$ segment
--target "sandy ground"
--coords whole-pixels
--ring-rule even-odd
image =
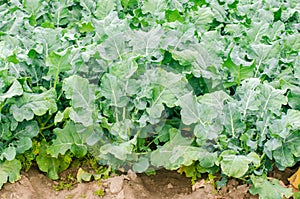
[[[217,192],[211,184],[201,180],[199,181],[192,187],[190,180],[175,172],[162,170],[157,172],[157,174],[152,176],[147,176],[143,174],[137,176],[134,172],[129,172],[125,175],[116,176],[105,180],[96,181],[85,183],[80,183],[75,185],[70,189],[65,189],[61,191],[57,191],[52,187],[59,182],[52,181],[36,169],[31,169],[28,173],[23,173],[20,180],[13,184],[6,183],[0,192],[0,198],[3,199],[79,199],[83,198],[92,199],[97,199],[101,198],[106,199],[200,199],[228,199],[259,198],[255,196],[251,196],[248,192],[249,187],[246,185],[240,185],[236,180],[230,180],[227,185]],[[105,193],[103,197],[96,195],[98,191]]]

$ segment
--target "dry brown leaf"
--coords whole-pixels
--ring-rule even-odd
[[[298,172],[296,172],[289,178],[288,179],[291,185],[293,185],[297,190],[300,183],[300,166],[299,169],[296,171]]]
[[[202,179],[202,180],[197,182],[192,186],[192,190],[193,192],[200,188],[204,188],[206,185],[206,183],[204,179]]]

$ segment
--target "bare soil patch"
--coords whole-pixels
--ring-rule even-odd
[[[217,191],[210,183],[203,180],[198,181],[193,187],[190,180],[174,171],[159,170],[156,175],[148,176],[144,174],[136,174],[130,171],[125,175],[115,176],[108,179],[84,183],[79,183],[74,185],[69,189],[65,189],[57,192],[52,186],[56,186],[59,182],[51,180],[39,171],[33,168],[26,173],[22,173],[22,178],[14,184],[6,183],[0,192],[0,198],[5,199],[76,199],[86,198],[91,199],[97,199],[101,198],[106,199],[194,199],[198,198],[205,199],[244,199],[253,199],[259,197],[250,195],[248,192],[249,186],[240,184],[237,180],[230,180],[225,187]],[[105,196],[99,196],[103,194]]]

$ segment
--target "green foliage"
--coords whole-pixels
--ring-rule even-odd
[[[82,158],[91,152],[98,163],[117,169],[131,168],[137,172],[151,173],[158,167],[177,169],[194,178],[205,172],[212,174],[220,170],[223,175],[239,178],[248,179],[254,174],[260,176],[269,172],[274,164],[281,170],[296,165],[299,161],[300,132],[299,43],[299,3],[295,1],[241,1],[191,0],[173,1],[167,0],[139,1],[135,0],[107,1],[47,1],[28,0],[24,1],[6,1],[0,5],[0,145],[1,183],[17,181],[21,166],[27,171],[34,160],[51,179],[59,179],[59,173],[68,168],[73,158]],[[254,192],[266,198],[260,186],[267,184],[263,178],[251,177],[255,188]],[[274,198],[282,196],[281,192],[273,192]],[[14,164],[13,173],[5,169]]]
[[[0,188],[2,188],[3,184],[7,182],[8,181],[12,183],[20,179],[21,175],[20,177],[21,162],[15,159],[11,161],[5,160],[5,161],[0,163]]]
[[[94,195],[101,197],[105,196],[105,190],[101,189],[94,191]]]
[[[273,181],[268,181],[268,180],[261,177],[251,176],[251,178],[253,185],[250,190],[250,193],[255,194],[259,194],[259,198],[266,199],[280,199],[284,197],[288,198],[292,196],[292,189],[290,188],[285,188],[280,185],[278,180],[276,179],[271,180]]]

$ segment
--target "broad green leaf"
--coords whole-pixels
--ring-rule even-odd
[[[285,145],[282,146],[278,148],[274,151],[273,152],[273,157],[277,164],[280,165],[281,168],[292,167],[296,163],[289,147]]]
[[[110,37],[116,35],[120,35],[121,32],[126,32],[130,30],[127,20],[123,20],[118,17],[118,13],[113,11],[112,11],[102,20],[92,19],[94,28],[95,27],[96,32],[100,38],[101,39],[105,39],[106,37]]]
[[[178,10],[166,10],[165,12],[166,20],[169,22],[173,22],[177,21],[184,22],[184,18],[181,16]]]
[[[195,96],[190,93],[187,94],[181,97],[179,100],[180,105],[182,109],[181,112],[182,122],[187,125],[189,125],[195,123],[200,123],[204,127],[206,122],[210,122],[215,118],[218,116],[218,115],[215,109],[215,105],[210,107],[211,104],[209,105],[210,102],[208,101],[210,97],[214,97],[214,95],[218,96],[218,92],[215,93],[210,95],[210,94],[206,95],[203,99],[203,103],[201,103],[201,96],[200,99],[200,104],[197,100]],[[218,108],[223,107],[222,100],[215,98],[214,101],[218,103]]]
[[[267,115],[267,111],[270,111],[275,114],[278,115],[280,114],[280,110],[282,105],[286,105],[288,101],[287,97],[283,94],[287,91],[284,90],[276,89],[269,84],[265,82],[264,83],[260,85],[260,94],[258,99],[261,103],[260,110],[261,110],[261,114],[260,117],[263,117],[266,113]]]
[[[246,127],[245,123],[242,120],[242,116],[238,109],[237,104],[236,104],[232,102],[226,105],[224,109],[223,122],[224,125],[228,134],[234,137],[238,136],[245,131]]]
[[[128,41],[127,35],[123,33],[117,33],[113,35],[110,35],[101,45],[101,55],[104,59],[109,60],[120,60],[127,59],[126,55],[131,52],[131,48],[127,45]]]
[[[46,59],[46,67],[47,65],[49,67],[48,76],[54,78],[55,83],[54,81],[55,86],[58,80],[58,77],[61,72],[65,72],[71,69],[70,59],[69,58],[71,52],[68,48],[67,50],[60,52],[51,52]]]
[[[132,79],[129,80],[132,76],[134,76],[138,68],[138,65],[135,60],[127,59],[122,61],[114,63],[111,67],[110,70],[110,74],[116,76],[116,77],[124,82],[128,79],[127,87],[131,87],[135,86],[138,87],[138,85],[132,85],[130,84]],[[134,90],[135,90],[139,88],[135,88]]]
[[[213,21],[214,17],[214,15],[210,7],[200,7],[202,8],[198,8],[198,10],[193,12],[191,12],[191,21],[194,25],[195,23],[196,28],[201,30],[205,30],[207,31],[209,29],[210,25]]]
[[[130,36],[130,41],[129,43],[132,47],[135,54],[146,57],[150,56],[154,56],[160,58],[160,54],[161,54],[158,48],[161,39],[164,33],[164,32],[160,26],[153,28],[147,32],[139,30],[140,31],[132,31],[129,36]]]
[[[116,7],[115,2],[111,2],[110,0],[99,0],[101,1],[97,1],[97,7],[95,12],[95,16],[99,19],[102,19],[105,18],[113,9],[114,11],[115,5]]]
[[[240,178],[244,176],[248,170],[249,168],[249,164],[251,161],[247,156],[241,155],[228,154],[222,156],[222,161],[220,162],[222,171],[223,172],[227,175],[230,176],[237,178]]]
[[[120,143],[121,144],[115,143],[108,143],[104,145],[99,148],[98,147],[94,150],[96,150],[95,154],[99,154],[98,158],[99,158],[100,163],[111,165],[115,168],[117,167],[124,166],[129,162],[132,160],[136,162],[137,158],[137,156],[134,151],[134,146],[136,145],[137,139],[137,133],[134,138],[128,141]]]
[[[27,122],[19,123],[18,127],[15,132],[14,137],[17,138],[22,139],[24,137],[32,138],[38,135],[39,131],[39,127],[37,122],[35,121],[31,121]]]
[[[171,129],[172,133],[174,134],[170,141],[165,144],[161,147],[151,153],[151,164],[157,167],[162,166],[163,166],[168,169],[177,169],[181,166],[187,166],[191,165],[194,161],[198,160],[205,152],[203,149],[196,147],[191,146],[192,140],[181,136],[180,132],[174,129]]]
[[[199,111],[200,113],[200,108],[198,103],[197,102],[196,97],[193,96],[192,93],[190,93],[185,95],[180,98],[180,106],[182,107],[181,114],[182,118],[182,122],[187,125],[188,125],[199,122],[203,123],[200,118]]]
[[[148,0],[143,3],[142,10],[143,14],[150,13],[154,15],[159,18],[163,18],[164,16],[164,12],[167,7],[167,3],[166,0]]]
[[[92,85],[90,85],[88,80],[79,76],[75,75],[74,75],[64,79],[63,84],[63,89],[65,93],[67,99],[71,99],[72,107],[77,108],[82,108],[89,109],[93,107],[93,103],[95,99],[94,89]]]
[[[144,157],[140,157],[138,161],[138,163],[137,161],[134,165],[133,163],[133,168],[132,166],[134,172],[142,173],[146,171],[148,168],[150,164],[149,165],[149,161],[148,158]]]
[[[231,101],[232,99],[228,94],[221,90],[222,91],[217,91],[208,93],[203,95],[204,96],[199,96],[198,99],[199,103],[212,109],[212,111],[215,111],[217,115],[218,114],[221,114],[223,111],[225,104],[226,101]]]
[[[165,50],[169,50],[168,49],[176,51],[177,50],[183,50],[187,47],[189,43],[196,43],[196,39],[194,35],[195,29],[193,25],[190,25],[175,23],[174,28],[173,27],[169,28],[165,31],[165,35],[160,42],[160,47]]]
[[[151,119],[156,119],[160,118],[162,113],[164,109],[164,103],[168,107],[174,107],[180,97],[184,94],[188,92],[187,88],[187,83],[185,79],[180,75],[168,72],[162,69],[153,70],[153,71],[149,70],[146,77],[150,84],[150,91],[152,95],[149,100],[150,106],[149,108],[146,108],[146,110],[149,115]],[[150,92],[147,89],[146,92]]]
[[[287,112],[286,117],[282,117],[284,118],[286,123],[286,127],[291,129],[294,130],[299,130],[300,128],[300,111],[298,110],[289,109]]]
[[[30,137],[22,137],[21,139],[14,142],[14,144],[16,147],[16,152],[19,154],[23,153],[28,150],[32,147],[32,142]]]
[[[253,164],[257,169],[259,167],[261,163],[261,159],[258,154],[254,152],[250,152],[247,156],[247,157]]]
[[[218,155],[217,153],[203,152],[199,158],[199,165],[204,168],[208,168],[212,167],[217,164],[218,166]]]
[[[124,90],[124,85],[122,85],[122,82],[114,76],[109,74],[106,74],[102,77],[100,86],[101,90],[101,95],[103,96],[110,101],[110,105],[115,107],[119,107],[121,108],[126,106],[129,100]]]
[[[290,136],[289,135],[286,139],[284,143],[284,145],[285,145],[290,149],[292,154],[296,157],[300,157],[300,137],[298,132],[296,132],[292,133]]]
[[[47,153],[56,158],[57,158],[59,154],[64,155],[68,149],[69,150],[75,155],[75,156],[79,158],[84,156],[87,152],[87,147],[85,144],[86,137],[85,133],[81,133],[77,132],[76,126],[72,123],[70,122],[69,121],[63,129],[58,128],[54,129],[54,134],[56,135],[56,139],[54,139],[52,145],[48,146]]]
[[[21,168],[21,164],[19,160],[13,159],[15,160],[9,161],[0,162],[0,188],[2,188],[3,184],[9,181],[11,183],[13,183],[21,178],[20,174]]]
[[[269,158],[272,159],[273,159],[273,154],[272,152],[282,146],[282,142],[275,138],[272,138],[268,140],[264,145],[264,151]]]
[[[56,97],[56,93],[54,89],[49,90],[39,94],[35,93],[23,93],[22,97],[18,99],[17,98],[15,103],[12,107],[11,105],[10,111],[13,115],[16,120],[20,122],[21,122],[25,119],[28,120],[32,119],[34,115],[41,116],[47,113],[47,111],[51,114],[57,111]]]
[[[1,154],[0,156],[0,160],[3,161],[3,159],[6,159],[7,161],[11,161],[15,159],[16,153],[16,148],[14,147],[10,147],[12,146],[9,147],[4,149]]]
[[[240,85],[241,81],[245,79],[253,77],[254,73],[255,66],[255,62],[250,66],[248,66],[238,65],[233,62],[231,58],[231,54],[232,50],[231,50],[226,60],[223,64],[223,67],[227,69],[230,75],[229,76],[231,79],[225,83],[225,87],[230,87],[234,85]]]
[[[72,6],[74,2],[73,2],[69,0],[63,0],[59,1],[54,1],[52,7],[53,10],[50,11],[54,12],[52,16],[52,22],[57,26],[61,26],[65,25],[69,22],[72,21],[70,15],[71,14],[69,9],[68,8]],[[49,26],[51,27],[50,24]]]
[[[81,123],[86,126],[89,126],[93,124],[93,113],[95,106],[94,102],[95,98],[95,87],[92,85],[88,83],[90,82],[86,79],[76,75],[64,79],[63,84],[63,89],[65,93],[66,97],[66,98],[71,99],[71,103],[72,107],[68,110],[69,114],[69,116],[73,121],[77,123]]]
[[[257,96],[259,93],[259,89],[257,89],[258,85],[260,84],[260,80],[256,78],[249,78],[251,79],[247,79],[241,82],[241,86],[237,88],[236,94],[240,99],[240,108],[242,111],[242,115],[244,118],[247,114],[248,109],[249,110],[251,111],[255,111],[259,110],[260,101],[257,100]]]
[[[59,173],[63,171],[68,168],[70,163],[71,159],[67,157],[61,157],[55,158],[47,154],[46,150],[47,152],[48,145],[44,139],[41,143],[39,155],[36,158],[37,163],[40,170],[47,173],[47,176],[51,179],[55,180],[59,179]]]
[[[281,199],[284,197],[288,198],[292,196],[292,189],[290,188],[286,188],[281,185],[277,179],[273,179],[270,181],[261,176],[256,176],[252,175],[251,178],[253,185],[249,191],[252,195],[258,194],[260,199]]]
[[[8,90],[4,93],[0,95],[0,102],[2,102],[6,99],[11,98],[15,96],[19,96],[23,94],[23,89],[21,84],[16,80],[15,80]]]
[[[23,1],[24,8],[30,13],[31,13],[31,12],[35,14],[36,12],[37,14],[40,9],[42,5],[42,1],[40,0],[27,0]]]

